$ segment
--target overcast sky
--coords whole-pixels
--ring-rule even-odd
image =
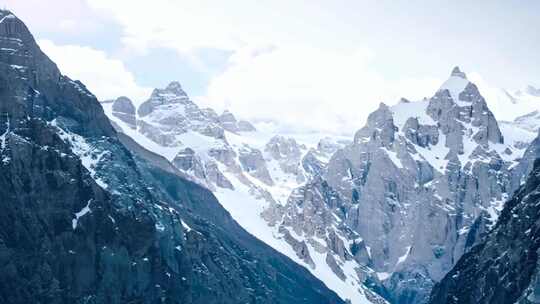
[[[335,132],[350,133],[362,126],[366,116],[382,101],[392,103],[402,96],[413,99],[431,95],[448,76],[453,66],[458,65],[469,75],[494,87],[517,89],[529,84],[540,86],[540,1],[398,1],[327,1],[261,0],[257,1],[101,0],[0,0],[29,26],[44,51],[57,62],[64,74],[82,81],[101,99],[125,95],[141,103],[154,87],[162,87],[172,80],[179,80],[193,100],[221,111],[227,107],[240,117],[256,121],[280,121],[284,126],[301,129],[319,129]]]

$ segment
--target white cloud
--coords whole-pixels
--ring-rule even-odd
[[[351,133],[362,127],[368,114],[376,108],[380,102],[394,103],[402,96],[415,100],[430,95],[437,89],[441,82],[437,79],[402,79],[395,81],[387,80],[380,74],[370,69],[369,62],[373,54],[367,50],[345,51],[294,46],[239,50],[231,59],[230,66],[221,74],[212,79],[209,85],[207,95],[197,99],[202,103],[220,110],[230,109],[241,117],[256,121],[276,121],[288,127],[307,130],[321,130],[334,133]]]
[[[36,0],[4,0],[4,7],[11,10],[29,26],[31,31],[47,32],[59,34],[72,34],[84,35],[90,33],[95,33],[104,29],[106,25],[103,18],[90,10],[85,0],[54,0],[50,1]]]
[[[201,102],[219,109],[229,108],[243,118],[252,120],[277,121],[292,128],[315,129],[350,133],[362,126],[367,115],[382,101],[393,101],[403,95],[412,99],[431,94],[441,83],[431,78],[410,79],[397,76],[391,80],[368,65],[377,54],[360,44],[362,33],[373,33],[373,24],[377,24],[377,18],[371,16],[356,27],[336,17],[329,5],[322,2],[268,1],[249,2],[230,0],[224,6],[208,0],[186,1],[154,0],[150,10],[146,2],[122,0],[87,0],[90,7],[108,13],[122,26],[124,48],[130,52],[145,52],[153,48],[171,48],[193,59],[197,49],[206,48],[234,51],[225,71],[211,79],[205,96],[196,98]],[[340,12],[341,16],[352,18],[345,12]]]
[[[225,5],[217,5],[210,0],[186,1],[154,0],[150,7],[146,1],[121,0],[85,0],[82,6],[88,6],[91,10],[114,20],[121,28],[124,56],[147,52],[154,48],[167,48],[175,50],[199,64],[197,50],[207,48],[232,51],[234,55],[230,58],[226,70],[210,79],[206,95],[195,99],[219,110],[228,108],[241,117],[249,120],[278,122],[283,126],[298,129],[316,129],[350,134],[363,125],[366,117],[382,101],[392,103],[402,96],[411,99],[417,99],[431,94],[441,84],[438,79],[417,77],[404,73],[389,76],[389,69],[383,74],[374,63],[374,58],[380,61],[381,54],[371,47],[367,48],[362,43],[369,43],[366,34],[374,35],[372,26],[379,23],[373,16],[355,26],[337,18],[326,4],[284,1],[259,1],[252,3],[232,0]],[[120,61],[112,59],[103,52],[80,46],[56,46],[51,43],[49,53],[68,75],[83,80],[101,99],[122,95],[145,99],[148,90],[139,88],[131,74]],[[65,19],[58,25],[67,28],[74,28],[74,22]],[[351,21],[352,16],[342,10],[339,15]]]
[[[39,40],[38,43],[40,47],[58,66],[62,73],[73,79],[82,81],[92,93],[93,93],[101,100],[115,98],[122,95],[128,96],[138,103],[149,96],[150,92],[149,88],[140,87],[136,82],[133,75],[127,70],[122,61],[110,58],[105,52],[88,47],[75,45],[58,45],[49,40]]]
[[[168,47],[186,53],[201,48],[212,48],[224,50],[235,50],[251,45],[259,45],[267,43],[290,43],[300,40],[304,41],[308,40],[317,41],[317,37],[331,37],[337,34],[327,35],[331,30],[322,24],[322,11],[316,6],[308,3],[279,0],[254,2],[233,0],[221,4],[211,0],[185,1],[155,0],[150,4],[146,1],[120,0],[111,1],[107,0],[87,0],[88,5],[94,9],[107,13],[115,19],[123,28],[124,35],[123,40],[127,48],[144,52],[150,48]],[[308,25],[305,21],[308,17],[312,21]],[[330,43],[327,39],[318,43]]]

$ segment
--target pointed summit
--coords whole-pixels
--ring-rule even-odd
[[[182,88],[181,84],[177,81],[173,81],[171,82],[167,85],[166,90],[182,90]]]
[[[459,78],[467,79],[466,74],[460,70],[461,69],[457,66],[455,66],[452,71],[451,73],[451,77],[461,77]]]
[[[164,90],[164,91],[172,93],[179,96],[185,96],[187,95],[183,89],[182,88],[181,84],[177,81],[174,81],[170,82]]]
[[[164,88],[155,88],[151,94],[151,98],[154,97],[163,97],[163,95],[166,95],[169,99],[173,94],[175,97],[186,98],[187,98],[187,94],[183,89],[181,85],[178,81],[172,81]]]
[[[460,100],[459,97],[460,93],[463,92],[470,82],[467,79],[465,73],[460,70],[458,66],[454,67],[450,76],[441,86],[438,91],[437,94],[441,92],[446,90],[454,101],[457,102]]]
[[[385,111],[389,109],[388,105],[385,104],[387,103],[381,102],[380,101],[379,106],[377,110]]]
[[[155,108],[161,105],[168,104],[192,104],[188,97],[186,93],[182,88],[181,84],[177,81],[172,81],[163,89],[158,88],[154,89],[149,99],[140,105],[137,111],[138,115],[142,117],[147,115],[151,113]]]

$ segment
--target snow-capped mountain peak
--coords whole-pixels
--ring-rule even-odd
[[[302,185],[303,192],[316,193],[326,198],[332,198],[325,210],[320,210],[324,204],[318,204],[316,214],[323,214],[330,219],[335,215],[353,234],[345,234],[339,228],[333,232],[353,243],[352,237],[361,239],[353,254],[357,263],[369,265],[396,298],[413,293],[417,296],[406,303],[423,302],[429,291],[429,285],[442,277],[452,264],[497,218],[503,202],[512,190],[511,168],[516,165],[526,148],[522,141],[532,141],[532,136],[506,129],[505,138],[478,87],[469,81],[464,73],[455,67],[448,79],[433,97],[419,101],[403,100],[391,107],[383,104],[368,116],[367,124],[355,134],[354,142],[335,153],[323,170],[324,182]],[[314,229],[306,207],[313,204],[313,196],[306,198],[292,195],[287,217],[296,219],[293,223],[283,222],[298,231],[303,226],[304,235],[309,235],[313,229],[323,231],[333,224],[316,224]]]
[[[178,95],[186,95],[186,94],[182,88],[180,82],[176,81],[172,81],[166,86],[165,90],[168,91],[173,92]]]
[[[461,102],[460,95],[466,88],[470,83],[466,76],[467,75],[463,72],[456,66],[452,71],[450,76],[441,86],[438,91],[447,91],[455,102],[457,103]]]
[[[141,104],[138,110],[138,115],[142,117],[147,115],[154,111],[157,108],[164,105],[182,104],[186,104],[190,103],[189,97],[187,95],[182,89],[178,82],[171,82],[166,88],[162,89],[154,89],[151,95],[150,99]]]

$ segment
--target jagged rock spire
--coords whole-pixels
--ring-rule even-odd
[[[169,83],[165,89],[165,91],[168,91],[173,93],[177,95],[186,95],[185,91],[182,88],[181,84],[177,81],[173,81]]]
[[[177,81],[171,81],[164,89],[156,88],[154,89],[149,99],[141,104],[138,109],[137,112],[140,117],[145,116],[151,113],[157,106],[165,104],[185,104],[192,103],[186,93],[182,88],[181,84]]]
[[[466,74],[460,70],[461,69],[457,66],[455,66],[452,71],[451,73],[451,77],[461,77],[459,78],[467,79]]]

